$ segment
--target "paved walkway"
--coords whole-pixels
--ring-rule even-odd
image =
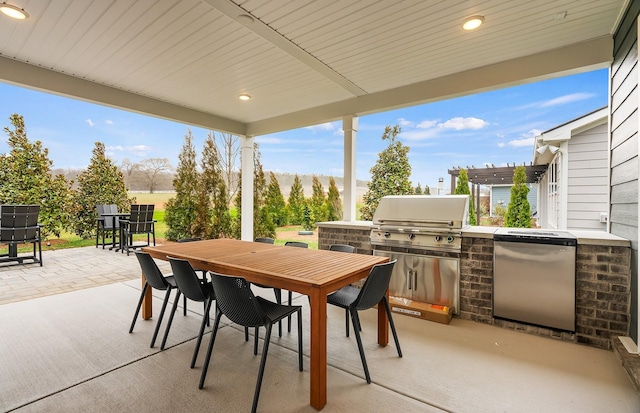
[[[128,255],[106,249],[91,247],[84,247],[49,251],[43,251],[43,267],[38,264],[12,265],[0,264],[0,305],[46,296],[105,285],[140,278],[140,268],[134,253]],[[158,261],[159,266],[163,272],[170,272],[168,263]]]

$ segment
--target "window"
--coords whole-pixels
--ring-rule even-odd
[[[559,225],[559,220],[560,196],[559,192],[560,188],[560,154],[557,154],[552,161],[549,166],[547,174],[548,178],[548,191],[547,195],[548,199],[547,206],[547,219],[548,223],[551,228],[557,229]]]

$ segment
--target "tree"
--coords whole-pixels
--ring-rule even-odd
[[[189,238],[193,236],[192,227],[196,219],[196,205],[198,194],[198,173],[196,167],[196,154],[193,142],[193,137],[191,131],[187,128],[187,133],[184,138],[184,143],[180,153],[176,174],[173,181],[173,185],[176,195],[167,202],[165,208],[165,222],[167,225],[166,238],[174,241],[184,238]]]
[[[326,198],[322,184],[317,176],[313,174],[312,181],[312,196],[310,202],[311,216],[315,223],[316,222],[326,221],[327,219]]]
[[[304,230],[310,231],[314,230],[315,226],[314,220],[313,220],[310,206],[310,202],[306,199],[303,206],[303,216],[302,225]]]
[[[330,177],[329,184],[328,195],[326,204],[327,218],[325,218],[329,221],[335,221],[342,220],[343,212],[342,207],[342,203],[339,192],[333,177]]]
[[[4,130],[8,137],[9,154],[0,155],[0,204],[35,204],[40,205],[39,221],[42,225],[42,235],[45,239],[50,233],[59,237],[62,230],[67,227],[70,221],[69,209],[71,200],[71,194],[70,183],[61,175],[51,176],[52,161],[48,157],[48,149],[43,148],[41,141],[29,142],[23,117],[17,114],[13,114],[9,117],[13,130],[5,126]]]
[[[397,124],[393,128],[386,126],[381,140],[389,142],[389,146],[379,153],[377,162],[371,169],[371,180],[367,183],[368,189],[363,198],[364,205],[361,209],[362,220],[371,220],[381,198],[386,195],[404,195],[412,193],[412,185],[408,177],[411,175],[411,168],[408,158],[409,147],[396,140],[397,135],[401,132],[401,128]]]
[[[505,218],[505,227],[531,228],[530,209],[530,205],[527,198],[529,190],[526,184],[526,170],[524,166],[519,166],[514,169],[513,185],[511,191],[510,200]]]
[[[458,176],[457,184],[455,190],[455,194],[468,195],[470,199],[469,206],[469,225],[476,225],[476,217],[473,199],[470,194],[468,176],[466,169],[461,169]]]
[[[430,187],[427,185],[425,185],[425,187],[423,191],[423,195],[431,195],[430,191]]]
[[[414,190],[414,194],[418,195],[422,195],[423,192],[421,187],[420,183],[418,183]]]
[[[150,193],[154,193],[154,191],[158,183],[158,180],[161,173],[171,171],[171,166],[170,162],[168,158],[149,158],[144,160],[140,164],[139,169],[144,175],[146,177]]]
[[[204,238],[221,238],[231,236],[231,219],[226,187],[220,161],[220,155],[213,134],[209,133],[204,144],[201,166],[201,170],[198,188],[197,216],[193,231],[194,235]]]
[[[294,178],[294,182],[292,183],[290,191],[288,200],[289,218],[291,224],[298,225],[302,224],[304,217],[304,213],[305,201],[303,189],[301,181],[297,173]]]
[[[129,199],[127,193],[122,172],[105,154],[105,145],[101,142],[96,142],[89,165],[77,178],[77,188],[74,199],[73,218],[73,225],[75,233],[82,238],[88,238],[95,234],[97,214],[96,205],[101,204],[116,204],[119,211],[128,211],[135,198]]]
[[[133,172],[138,169],[139,165],[137,164],[132,163],[128,158],[124,158],[122,162],[120,168],[123,174],[125,181],[125,186],[128,191],[130,188],[130,179]]]
[[[278,227],[284,226],[288,224],[288,210],[287,212],[286,204],[277,179],[274,173],[270,172],[269,184],[266,195],[266,202],[265,207],[273,223]]]
[[[229,201],[233,199],[239,187],[239,174],[238,165],[240,158],[240,145],[238,137],[228,133],[221,132],[217,134],[210,132],[213,136],[215,143],[215,145],[218,149],[221,172],[226,189],[227,192],[226,197]]]

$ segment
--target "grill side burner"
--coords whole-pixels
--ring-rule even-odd
[[[449,306],[457,314],[459,295],[459,264],[462,241],[461,236],[462,228],[468,224],[468,195],[442,196],[416,196],[388,196],[381,199],[374,215],[370,239],[375,255],[385,256],[398,260],[393,273],[390,285],[390,296],[428,303]]]

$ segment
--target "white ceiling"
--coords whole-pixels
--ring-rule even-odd
[[[612,58],[612,35],[627,0],[444,0],[121,0],[3,0],[25,9],[31,17],[19,22],[0,14],[0,79],[12,83],[236,134],[257,135],[331,121],[347,115],[362,115],[609,65]],[[472,33],[460,29],[464,18],[476,14],[485,16],[485,24]],[[246,24],[236,18],[240,15],[252,15],[254,22]],[[236,97],[245,92],[254,98],[242,103]]]

